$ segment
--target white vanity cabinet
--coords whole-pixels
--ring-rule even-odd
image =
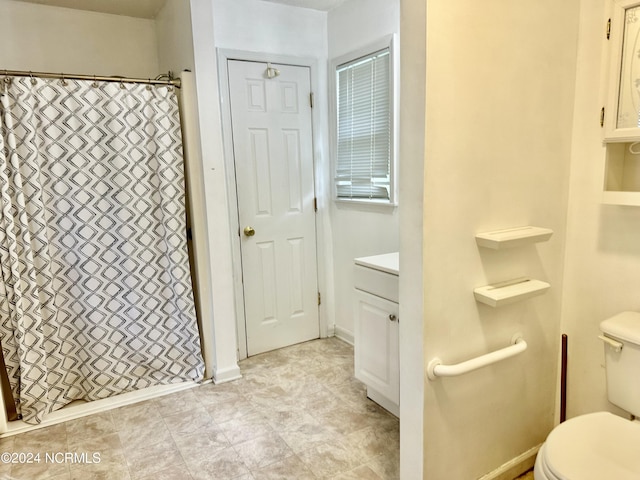
[[[368,397],[395,415],[399,416],[399,312],[398,296],[399,257],[397,253],[355,258],[354,325],[355,376],[366,385]]]

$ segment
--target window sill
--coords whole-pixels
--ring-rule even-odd
[[[334,198],[334,202],[338,208],[349,208],[369,211],[388,212],[395,210],[398,206],[397,202],[392,202],[379,200],[357,199]]]

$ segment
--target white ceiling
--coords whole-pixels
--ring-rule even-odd
[[[54,6],[113,14],[152,19],[162,8],[167,0],[16,0],[32,3]],[[265,1],[324,11],[328,11],[347,1],[345,0],[262,0]]]
[[[279,3],[294,6],[313,9],[325,11],[328,11],[342,4],[346,0],[262,0],[274,3]]]
[[[159,11],[164,5],[167,0],[16,0],[32,3],[83,10],[143,18],[154,18]]]

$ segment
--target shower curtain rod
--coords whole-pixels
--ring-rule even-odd
[[[0,69],[0,75],[9,76],[35,77],[46,78],[53,78],[74,80],[88,80],[114,82],[129,83],[137,83],[153,85],[171,85],[177,88],[181,88],[181,80],[178,78],[173,78],[171,72],[159,76],[154,79],[131,78],[115,76],[103,76],[76,74],[54,73],[26,71]],[[162,77],[168,77],[167,81],[160,79]]]

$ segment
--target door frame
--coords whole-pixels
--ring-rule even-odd
[[[233,291],[235,296],[238,360],[247,358],[247,352],[244,291],[242,280],[242,269],[241,242],[235,170],[235,160],[233,148],[231,113],[228,76],[228,61],[232,60],[265,63],[269,62],[309,68],[311,91],[315,93],[319,92],[318,59],[313,58],[216,48],[218,68],[223,136],[223,148],[225,161],[231,235],[233,277]],[[328,218],[328,208],[322,208],[326,197],[322,188],[326,182],[320,181],[326,175],[320,168],[317,153],[326,151],[317,139],[321,138],[318,126],[322,124],[321,104],[316,93],[311,114],[312,134],[314,185],[315,195],[318,202],[318,210],[315,217],[316,227],[316,256],[318,283],[318,289],[322,296],[322,301],[319,307],[319,325],[320,339],[334,334],[329,327],[328,315],[334,294],[328,290],[327,276],[332,272],[332,263],[326,259],[332,258],[330,243],[326,241]]]

